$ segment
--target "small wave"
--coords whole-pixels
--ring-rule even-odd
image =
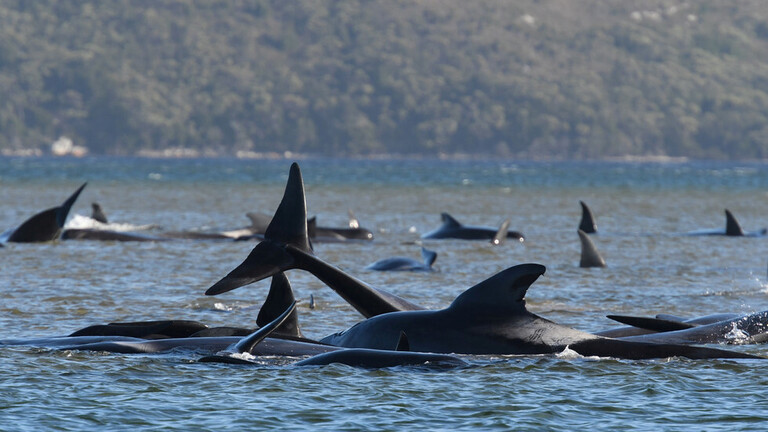
[[[91,229],[115,231],[121,232],[126,231],[138,231],[151,229],[156,227],[156,225],[138,225],[123,223],[110,223],[104,224],[90,217],[77,214],[75,214],[69,222],[68,221],[64,228],[73,229]]]

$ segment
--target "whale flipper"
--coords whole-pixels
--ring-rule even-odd
[[[257,345],[284,323],[291,314],[295,312],[296,304],[295,300],[290,306],[277,317],[266,325],[261,327],[253,333],[237,342],[234,348],[237,353],[250,353],[256,345]]]
[[[580,266],[581,268],[600,267],[605,267],[606,263],[604,259],[601,255],[592,241],[586,233],[579,228],[578,233],[581,244],[581,253]]]
[[[437,257],[437,253],[434,251],[429,250],[423,247],[421,249],[421,255],[424,262],[425,268],[430,269],[431,269]]]
[[[8,239],[9,242],[17,242],[21,243],[32,242],[43,242],[57,240],[61,234],[69,212],[72,206],[87,183],[84,183],[60,206],[49,209],[39,213],[28,219],[17,228],[15,230]]]
[[[607,315],[608,318],[621,323],[624,324],[656,332],[664,332],[682,330],[694,327],[696,325],[674,320],[669,320],[656,318],[614,315]]]
[[[92,213],[91,218],[101,223],[105,224],[109,223],[108,222],[107,218],[101,207],[98,203],[94,202],[91,205],[92,209]]]
[[[597,228],[594,216],[590,208],[583,201],[579,201],[582,208],[582,213],[581,220],[578,228],[588,234],[592,234],[597,232]]]
[[[265,301],[259,312],[257,319],[257,323],[259,327],[264,327],[277,318],[292,304],[296,302],[291,286],[289,281],[283,272],[279,272],[272,277],[272,281],[269,292]],[[303,338],[298,321],[298,313],[294,310],[280,327],[275,330],[276,334],[286,335],[292,337]]]
[[[725,209],[726,220],[726,224],[725,235],[728,236],[744,236],[745,234],[740,224],[729,210]]]

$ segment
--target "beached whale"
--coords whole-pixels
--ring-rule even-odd
[[[441,214],[442,225],[438,228],[421,236],[424,239],[451,239],[474,240],[489,240],[495,243],[500,243],[499,237],[502,236],[520,241],[524,241],[524,237],[522,233],[505,229],[496,229],[489,227],[463,225],[450,215],[445,212]],[[508,226],[508,221],[501,227]]]
[[[297,268],[309,271],[331,287],[360,312],[369,318],[344,331],[324,338],[320,341],[337,346],[356,348],[387,349],[396,345],[401,332],[407,333],[411,350],[423,352],[482,354],[543,354],[561,352],[567,347],[582,355],[634,359],[680,356],[692,358],[753,358],[746,354],[716,349],[681,345],[634,342],[601,337],[557,324],[528,312],[525,307],[524,296],[528,288],[546,269],[538,264],[518,265],[503,271],[461,294],[447,309],[428,311],[389,293],[368,286],[313,256],[306,230],[306,203],[299,165],[294,163],[291,167],[285,193],[273,219],[265,233],[265,239],[254,248],[244,262],[206,291],[208,295],[219,294],[254,282],[288,269]]]
[[[426,272],[433,271],[433,265],[437,257],[437,253],[422,247],[421,250],[422,262],[406,257],[391,257],[377,261],[367,266],[365,269],[379,271],[421,271]]]

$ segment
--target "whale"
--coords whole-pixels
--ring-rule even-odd
[[[500,230],[488,227],[463,225],[449,214],[445,212],[441,214],[442,225],[438,228],[422,235],[421,239],[450,239],[473,240],[489,240],[493,242]],[[507,232],[505,237],[515,239],[521,242],[524,242],[524,235],[517,231],[505,230]]]
[[[684,345],[633,342],[602,337],[560,325],[537,316],[526,310],[523,298],[528,288],[546,270],[543,265],[532,263],[513,266],[465,291],[448,308],[441,310],[426,310],[389,293],[368,286],[314,256],[306,231],[306,202],[299,164],[293,163],[291,167],[283,198],[264,236],[265,240],[257,244],[245,260],[206,291],[206,295],[217,295],[246,285],[289,269],[301,269],[312,273],[346,300],[367,319],[346,330],[323,338],[319,342],[347,348],[385,349],[396,345],[401,332],[408,334],[411,350],[421,352],[473,354],[552,354],[569,348],[582,355],[638,359],[678,356],[693,358],[756,358],[751,355],[719,349]]]
[[[316,216],[307,219],[308,235],[313,242],[344,242],[352,240],[372,241],[374,237],[373,233],[368,229],[360,227],[359,221],[354,215],[351,210],[348,210],[349,218],[349,227],[334,227],[318,226]],[[273,217],[263,213],[251,212],[246,215],[252,220],[252,234],[241,236],[238,240],[261,239]]]
[[[403,366],[428,366],[432,368],[452,368],[469,365],[465,361],[455,356],[444,354],[413,352],[409,351],[409,342],[405,333],[401,333],[397,345],[392,349],[383,350],[379,349],[343,348],[328,346],[326,351],[295,363],[294,366],[323,366],[333,364],[342,364],[350,366],[365,368],[381,368]],[[211,356],[202,357],[199,362],[212,362],[242,364],[251,364],[255,362],[242,357],[242,353],[253,354],[260,343],[282,325],[289,315],[295,313],[296,302],[294,301],[282,314],[250,335],[244,338],[229,348],[229,352],[223,351]]]
[[[377,261],[367,266],[365,269],[379,271],[414,271],[429,272],[433,271],[433,265],[437,257],[437,253],[422,247],[421,252],[423,262],[420,262],[411,258],[405,257],[391,257]]]
[[[581,245],[581,254],[579,267],[583,268],[604,267],[606,266],[605,260],[599,252],[587,233],[580,229],[577,230]]]
[[[614,315],[607,315],[611,319],[629,325],[630,327],[617,328],[595,333],[602,335],[626,340],[690,344],[760,344],[768,342],[768,310],[745,315],[729,313],[713,314],[691,319],[685,319],[665,314],[660,314],[655,317],[645,317]]]
[[[68,337],[101,336],[120,336],[144,339],[164,339],[227,336],[246,336],[254,332],[253,328],[231,327],[211,327],[198,321],[184,320],[152,320],[135,322],[119,322],[93,325],[71,332]],[[256,324],[260,327],[267,326],[283,313],[287,306],[296,302],[290,283],[284,273],[278,273],[272,277],[269,291],[257,317]],[[305,340],[300,328],[298,320],[298,315],[295,311],[280,320],[281,325],[269,332],[274,336],[298,340]]]
[[[526,310],[524,296],[528,289],[546,270],[541,264],[529,263],[511,267],[474,286],[458,296],[450,306],[441,310],[393,312],[366,319],[343,331],[324,338],[319,341],[335,346],[380,349],[383,345],[392,344],[402,331],[408,335],[411,350],[440,353],[483,354],[555,354],[568,348],[583,356],[608,357],[633,360],[672,357],[683,357],[695,359],[712,358],[760,358],[751,355],[733,351],[690,345],[606,338],[557,324]]]
[[[746,232],[730,210],[725,209],[726,223],[724,230],[698,230],[685,233],[686,235],[693,236],[708,236],[715,235],[731,237],[762,237],[768,235],[768,228],[763,228],[757,231]]]
[[[59,239],[71,208],[86,185],[88,183],[83,183],[78,189],[59,206],[48,209],[36,214],[11,231],[7,238],[7,242],[24,243],[47,242],[53,241]]]
[[[584,201],[579,201],[582,211],[581,219],[579,225],[578,229],[588,234],[593,234],[597,233],[597,227],[596,223],[595,218],[591,210]]]

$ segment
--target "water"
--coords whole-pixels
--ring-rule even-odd
[[[372,244],[317,244],[316,255],[365,281],[432,308],[446,307],[460,292],[504,268],[524,261],[546,264],[547,272],[527,292],[529,311],[588,332],[613,327],[606,314],[652,315],[663,312],[692,317],[718,312],[750,312],[768,309],[767,238],[688,237],[679,234],[701,228],[724,228],[723,208],[730,208],[748,232],[768,225],[768,170],[764,164],[700,163],[666,164],[302,160],[309,211],[322,225],[345,226],[348,208],[377,236]],[[195,353],[127,355],[12,347],[0,349],[0,430],[191,430],[316,429],[553,430],[590,428],[597,430],[754,430],[768,427],[763,361],[687,360],[625,361],[561,357],[476,357],[467,369],[440,371],[409,368],[365,370],[335,365],[317,368],[291,368],[292,359],[265,359],[261,368],[197,363]],[[253,244],[242,242],[184,241],[161,243],[113,243],[69,241],[52,244],[8,244],[2,249],[0,319],[4,339],[62,335],[93,323],[170,318],[202,320],[210,325],[251,326],[269,287],[265,281],[211,298],[202,293],[246,257]],[[89,215],[91,201],[99,202],[113,223],[156,224],[166,229],[231,229],[247,225],[246,211],[272,212],[280,200],[290,163],[286,161],[0,158],[0,230],[12,227],[38,211],[59,204],[84,181],[89,181],[72,214]],[[437,227],[444,210],[466,224],[497,226],[507,217],[528,240],[493,248],[484,242],[430,241],[424,244],[439,253],[434,274],[379,273],[363,269],[373,261],[395,255],[419,258],[419,235]],[[302,271],[288,273],[299,301],[300,322],[306,336],[319,338],[352,325],[362,318],[333,292]],[[576,228],[580,215],[579,199],[588,203],[596,214],[600,234],[593,239],[609,264],[605,269],[580,269]],[[735,346],[728,348],[768,356],[766,346]],[[307,308],[310,293],[316,298],[317,308]]]

